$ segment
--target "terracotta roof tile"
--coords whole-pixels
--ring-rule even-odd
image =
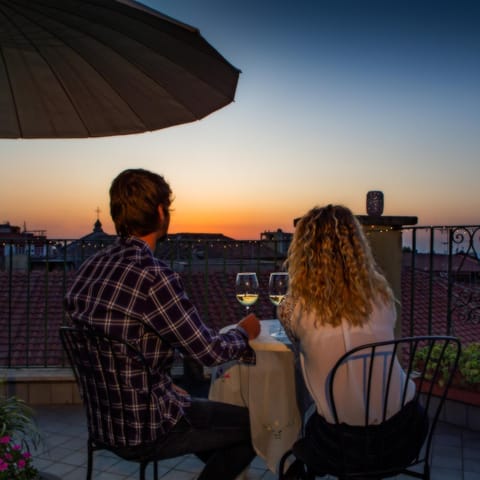
[[[0,271],[0,366],[53,366],[62,364],[64,357],[58,335],[58,329],[65,321],[63,310],[63,297],[75,273],[51,272],[47,275],[43,272],[35,271],[28,274],[24,272],[14,272],[10,280],[7,273]],[[413,286],[411,270],[407,263],[402,272],[402,328],[404,336],[410,334],[411,305],[413,305],[413,335],[428,334],[428,322],[431,318],[432,334],[444,334],[447,327],[447,300],[448,284],[444,275],[437,273],[431,278],[423,268],[416,269]],[[236,273],[228,272],[185,272],[181,273],[186,291],[207,324],[217,328],[236,322],[245,314],[245,309],[236,301],[234,287]],[[480,305],[480,287],[466,283],[456,282],[452,288],[452,331],[465,342],[480,341],[479,320],[467,305]],[[252,309],[261,319],[273,318],[276,311],[266,295],[269,273],[258,273],[262,295]]]

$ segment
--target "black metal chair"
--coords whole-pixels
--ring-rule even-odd
[[[314,417],[308,437],[299,439],[288,452],[283,455],[279,467],[279,479],[294,478],[313,479],[317,476],[332,475],[342,479],[380,479],[397,475],[401,473],[426,480],[430,480],[430,464],[432,437],[443,405],[457,367],[461,349],[458,339],[446,336],[421,336],[374,343],[357,347],[344,354],[336,363],[327,379],[327,390],[334,423],[328,423],[318,415]],[[364,424],[352,426],[340,422],[335,399],[335,376],[345,368],[346,362],[362,362],[365,404],[361,405]],[[416,388],[413,400],[408,401],[407,392],[409,382],[405,382],[400,391],[401,411],[387,420],[386,413],[389,400],[394,395],[398,400],[398,390],[392,395],[392,369],[395,359],[399,360],[408,378],[415,380]],[[370,425],[370,399],[379,392],[378,382],[372,381],[373,371],[377,376],[379,367],[383,372],[383,384],[380,395],[382,404],[383,417],[378,425]],[[293,460],[293,465],[288,471],[287,464]]]
[[[128,426],[128,412],[124,411],[127,395],[131,394],[122,374],[127,363],[135,372],[146,374],[147,382],[137,393],[142,396],[148,404],[148,412],[152,411],[150,405],[152,382],[149,368],[142,354],[133,346],[121,340],[115,339],[88,328],[64,326],[60,328],[60,337],[72,367],[86,412],[88,428],[88,453],[87,480],[92,479],[93,459],[94,451],[107,450],[126,460],[140,463],[140,480],[145,480],[145,471],[148,464],[153,461],[154,480],[158,480],[158,470],[157,461],[164,458],[152,442],[136,445],[130,445]],[[146,414],[143,423],[145,433],[151,419],[149,414]]]

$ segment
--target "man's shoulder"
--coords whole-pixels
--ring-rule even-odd
[[[136,243],[132,243],[132,244],[125,246],[123,252],[123,260],[133,268],[139,269],[153,276],[164,275],[168,276],[175,273],[165,261],[154,256],[150,249]]]
[[[150,249],[140,242],[129,241],[131,242],[120,242],[109,246],[90,257],[83,263],[82,270],[86,270],[104,268],[108,266],[109,270],[114,269],[118,271],[122,270],[139,275],[150,277],[153,281],[155,277],[176,275],[175,273],[166,262],[154,256]]]
[[[179,275],[172,270],[168,264],[161,259],[157,258],[152,255],[150,258],[145,258],[141,265],[142,269],[147,273],[153,277],[175,277]]]

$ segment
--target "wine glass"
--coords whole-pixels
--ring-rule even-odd
[[[269,297],[271,302],[277,307],[284,299],[288,289],[289,277],[287,272],[274,272],[270,274],[269,283]],[[278,339],[285,339],[285,333],[282,324],[277,320],[279,324],[275,331],[270,334]]]
[[[271,302],[277,307],[284,299],[288,289],[289,277],[287,272],[274,272],[270,274],[269,283],[269,297]]]
[[[235,291],[237,300],[244,306],[246,307],[247,314],[251,306],[256,303],[259,297],[259,286],[258,279],[256,273],[252,272],[243,272],[237,274],[236,278]]]

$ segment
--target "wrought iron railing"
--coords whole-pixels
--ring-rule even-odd
[[[58,327],[68,321],[63,306],[63,298],[79,265],[88,257],[114,240],[62,240],[0,239],[0,367],[46,367],[63,365],[65,360],[58,338]],[[435,334],[453,334],[459,336],[463,342],[480,341],[480,226],[451,226],[447,227],[411,227],[403,229],[403,262],[401,276],[401,311],[402,333],[406,335]],[[156,254],[181,275],[186,289],[205,321],[213,326],[220,327],[236,321],[244,314],[243,307],[235,301],[234,280],[236,272],[252,270],[258,273],[262,293],[254,309],[261,318],[270,318],[275,314],[266,294],[269,274],[282,268],[288,245],[283,241],[268,240],[242,241],[209,238],[187,239],[175,236],[158,246]]]
[[[417,334],[420,329],[429,334],[452,334],[461,338],[463,342],[480,341],[480,226],[443,226],[441,227],[415,227],[403,229],[403,255],[402,284],[403,322],[409,326],[403,332],[409,334]]]

